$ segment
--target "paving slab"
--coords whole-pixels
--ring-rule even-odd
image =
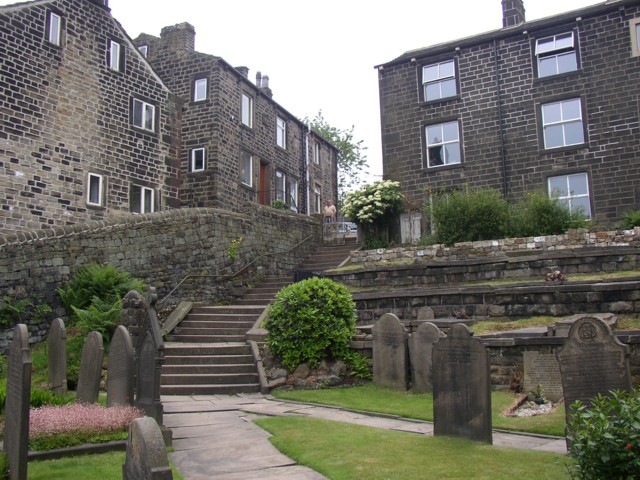
[[[220,430],[214,425],[208,425],[204,426],[200,426],[178,427],[172,428],[173,436],[174,441],[178,439],[202,437],[207,436],[217,435]],[[237,436],[243,436],[246,432],[250,432],[257,437],[269,438],[270,434],[264,430],[260,429],[255,430],[255,425],[248,423],[245,425],[233,425],[233,431],[229,431],[232,429],[225,429],[225,434],[231,442]]]
[[[305,467],[296,465],[292,466],[263,469],[255,471],[248,471],[237,473],[219,475],[214,478],[217,480],[278,480],[282,479],[287,480],[327,480],[327,478],[316,472]]]
[[[243,417],[247,415],[236,410],[234,411],[212,412],[175,414],[164,415],[163,424],[169,428],[191,426],[214,425],[218,425],[226,423],[244,423]]]

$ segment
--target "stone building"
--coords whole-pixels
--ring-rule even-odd
[[[38,0],[0,7],[0,222],[0,232],[16,232],[103,219],[116,215],[201,206],[240,210],[246,201],[267,204],[281,199],[293,210],[304,214],[319,212],[323,198],[337,197],[337,150],[309,132],[305,125],[271,99],[267,78],[259,77],[257,86],[248,80],[243,69],[234,69],[220,58],[194,52],[194,29],[187,23],[164,29],[161,39],[142,34],[147,43],[134,42],[111,15],[107,0]]]
[[[579,209],[601,223],[613,224],[628,211],[640,208],[639,110],[640,76],[640,0],[611,0],[589,7],[548,18],[526,22],[523,0],[502,0],[504,26],[498,30],[405,53],[393,60],[378,66],[384,178],[400,181],[404,192],[417,203],[423,203],[428,193],[468,186],[497,189],[513,201],[529,191],[542,190],[558,197],[572,209]]]

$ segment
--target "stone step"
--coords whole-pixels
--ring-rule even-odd
[[[211,312],[204,313],[191,313],[187,316],[185,320],[202,321],[218,321],[220,320],[238,322],[249,322],[253,321],[262,313],[238,314],[221,313]]]
[[[189,356],[196,355],[251,355],[251,347],[245,342],[231,342],[215,344],[202,342],[196,343],[190,342],[188,343],[165,341],[165,357],[170,356],[185,355]]]
[[[260,389],[258,382],[254,383],[227,385],[161,385],[161,395],[231,395],[239,393],[257,393]]]
[[[261,308],[263,310],[268,307],[268,306],[274,298],[267,300],[269,301],[263,300],[257,301],[254,299],[248,298],[250,299],[245,299],[244,297],[234,301],[236,302],[235,303],[239,305],[254,306],[258,306],[255,304],[259,303]]]
[[[190,318],[181,322],[176,330],[183,328],[228,328],[241,329],[243,328],[248,329],[253,326],[258,317],[250,321],[237,321],[215,320],[195,320]]]
[[[230,327],[183,327],[182,325],[178,327],[172,332],[171,336],[191,336],[195,335],[216,336],[220,335],[224,336],[231,335],[237,336],[238,335],[244,335],[248,329],[250,329],[253,324],[249,324],[249,327],[236,326]]]
[[[237,365],[241,364],[245,365],[249,364],[253,365],[254,360],[252,355],[250,354],[226,355],[225,354],[219,355],[191,355],[187,354],[181,355],[170,355],[164,357],[165,361],[163,368],[169,366],[192,365],[208,365],[212,366],[217,365]],[[190,348],[188,352],[192,352]]]
[[[172,334],[167,337],[171,342],[192,343],[217,343],[242,342],[245,338],[245,334],[214,335],[204,334],[200,335],[176,334],[178,335]]]
[[[256,370],[253,360],[250,364],[215,364],[211,365],[203,364],[194,364],[171,365],[163,364],[161,372],[162,376],[167,375],[207,374],[209,375],[224,374],[255,374]]]
[[[226,385],[249,384],[258,383],[258,377],[257,373],[243,373],[237,374],[233,373],[211,374],[161,374],[161,385]]]
[[[232,305],[222,306],[204,306],[200,305],[194,307],[189,314],[196,314],[235,315],[260,315],[261,311],[259,305],[251,307],[247,306]]]

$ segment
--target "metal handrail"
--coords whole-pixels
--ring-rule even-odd
[[[192,277],[205,278],[211,278],[226,277],[230,279],[235,277],[247,269],[252,265],[264,257],[271,256],[280,255],[291,251],[313,238],[313,234],[302,240],[300,242],[286,250],[270,253],[265,253],[259,256],[232,274],[202,274],[198,275],[190,274],[185,276],[167,295],[157,302],[157,304],[163,303],[188,279]]]

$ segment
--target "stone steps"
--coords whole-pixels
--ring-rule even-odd
[[[234,384],[226,385],[222,384],[208,385],[161,385],[161,395],[232,395],[240,393],[255,393],[259,392],[259,386],[257,382],[256,383],[242,384]]]

